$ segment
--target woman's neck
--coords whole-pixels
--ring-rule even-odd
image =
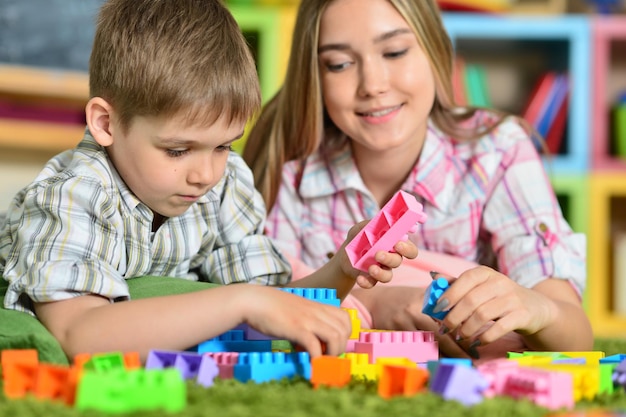
[[[380,207],[381,207],[399,190],[409,174],[412,170],[421,152],[423,143],[416,143],[420,146],[415,145],[395,148],[382,152],[378,151],[374,151],[357,146],[353,144],[353,153],[355,161],[365,185],[377,201]]]

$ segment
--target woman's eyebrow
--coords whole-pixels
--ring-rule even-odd
[[[375,37],[373,40],[374,43],[378,43],[400,35],[407,34],[412,34],[411,30],[407,28],[399,28],[382,34]],[[346,50],[350,48],[348,44],[338,43],[332,43],[328,44],[322,45],[318,47],[318,54],[331,50]]]

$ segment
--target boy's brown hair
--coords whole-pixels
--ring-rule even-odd
[[[259,108],[261,100],[258,78],[253,57],[236,21],[220,0],[108,0],[103,5],[98,16],[95,36],[89,65],[90,97],[102,97],[112,105],[122,127],[126,130],[135,116],[183,117],[189,123],[203,125],[212,123],[224,114],[231,121],[246,121]]]

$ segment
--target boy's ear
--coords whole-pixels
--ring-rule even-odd
[[[112,122],[113,108],[107,101],[100,97],[93,97],[88,102],[85,109],[86,121],[90,132],[98,144],[105,147],[112,145],[114,140],[111,126]]]

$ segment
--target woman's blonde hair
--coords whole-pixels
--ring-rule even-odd
[[[330,148],[345,140],[344,136],[324,112],[318,59],[318,44],[320,20],[327,6],[335,0],[303,0],[299,8],[293,34],[291,51],[284,84],[275,96],[267,103],[248,137],[243,156],[254,172],[257,189],[262,193],[269,211],[274,204],[280,184],[283,165],[288,161],[305,159],[321,147]],[[491,110],[496,116],[493,124],[469,130],[461,126],[462,122],[472,117],[477,108],[458,107],[454,100],[452,77],[454,53],[451,41],[444,26],[436,0],[388,0],[404,18],[416,35],[418,41],[428,58],[435,78],[436,95],[430,116],[437,127],[450,136],[463,140],[470,140],[491,131],[503,117],[503,113]]]

